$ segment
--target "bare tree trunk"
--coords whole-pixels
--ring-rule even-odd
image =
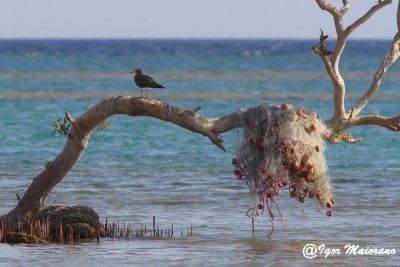
[[[83,114],[75,120],[66,112],[66,117],[71,123],[73,127],[63,150],[50,165],[41,172],[33,181],[21,199],[16,207],[1,219],[7,218],[22,217],[36,212],[43,208],[46,201],[47,196],[51,191],[77,163],[88,144],[91,135],[94,128],[100,123],[113,115],[119,114],[123,114],[131,116],[148,116],[171,122],[189,130],[206,136],[217,146],[224,151],[226,151],[218,134],[229,130],[237,126],[235,115],[224,117],[218,120],[209,120],[197,114],[196,111],[184,109],[150,99],[127,97],[120,96],[108,99],[93,107]]]

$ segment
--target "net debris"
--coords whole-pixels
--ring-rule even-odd
[[[266,210],[272,223],[275,217],[275,211],[278,212],[284,224],[286,224],[284,216],[275,199],[281,190],[288,190],[290,197],[296,199],[301,203],[305,203],[307,195],[310,199],[315,199],[320,209],[327,212],[328,217],[333,213],[327,209],[331,209],[335,201],[332,191],[331,183],[328,174],[328,169],[324,153],[325,145],[322,137],[327,128],[314,112],[306,112],[300,108],[283,103],[280,107],[263,104],[247,110],[240,123],[242,127],[237,129],[236,142],[236,156],[232,161],[234,168],[234,174],[237,178],[246,182],[254,199],[253,207],[247,211],[247,215],[252,218],[254,224],[254,218],[262,215]]]

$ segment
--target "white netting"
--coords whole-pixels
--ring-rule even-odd
[[[236,157],[231,161],[235,168],[234,174],[238,179],[245,180],[255,200],[254,206],[246,214],[252,218],[262,215],[266,208],[272,221],[274,219],[273,206],[277,209],[284,223],[284,218],[274,198],[281,190],[286,189],[290,191],[290,196],[303,203],[306,196],[316,199],[319,207],[324,210],[333,206],[334,200],[324,152],[325,147],[322,135],[326,131],[326,127],[314,113],[305,112],[300,108],[283,104],[279,107],[262,104],[260,106],[247,110],[240,123],[243,127],[239,128],[236,140]],[[329,210],[326,215],[332,215]]]

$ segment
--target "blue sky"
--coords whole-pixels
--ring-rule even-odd
[[[329,13],[320,10],[314,0],[197,0],[64,0],[0,0],[0,38],[290,38],[301,39],[318,37],[320,28],[330,35],[334,36],[333,22]],[[380,11],[369,21],[353,34],[353,38],[384,39],[391,39],[396,31],[396,14],[397,0]],[[376,0],[353,0],[351,9],[345,18],[346,24],[353,21],[374,4]],[[330,0],[336,5],[342,2],[338,0]]]

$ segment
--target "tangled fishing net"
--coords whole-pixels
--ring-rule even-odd
[[[283,104],[279,107],[262,104],[260,106],[247,110],[242,118],[236,140],[236,157],[231,161],[235,168],[234,173],[238,179],[246,181],[254,200],[253,207],[247,211],[247,215],[252,218],[253,222],[255,217],[260,216],[267,210],[272,224],[274,219],[274,207],[277,211],[285,225],[285,220],[275,199],[281,190],[289,190],[291,197],[304,204],[307,194],[310,199],[316,199],[320,210],[326,210],[331,208],[334,202],[330,180],[327,171],[327,165],[324,153],[324,142],[321,135],[326,131],[326,127],[315,113],[305,112],[300,108]],[[327,215],[331,217],[331,211],[327,211]]]

